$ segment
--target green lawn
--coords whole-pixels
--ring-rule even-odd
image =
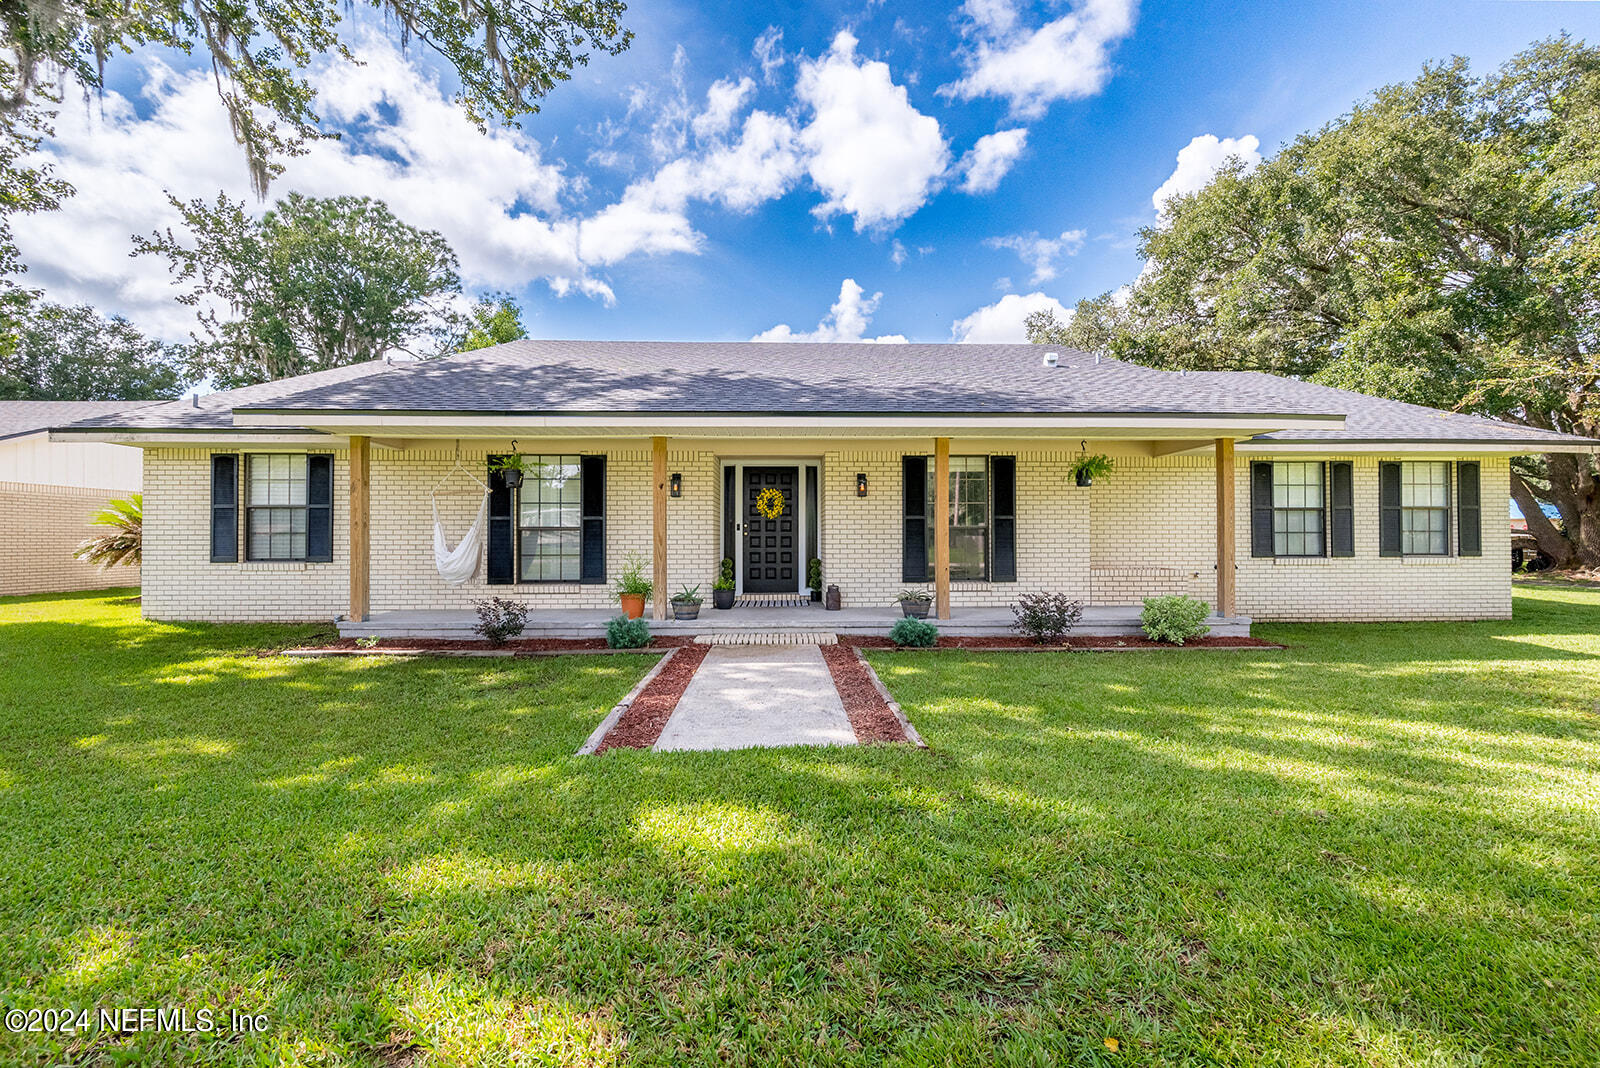
[[[125,596],[0,599],[0,999],[6,1007],[218,1007],[268,1016],[265,1034],[0,1035],[0,1063],[541,1064],[1600,1064],[1600,590],[1522,588],[1514,623],[1257,628],[1290,650],[1101,654],[876,653],[873,661],[933,749],[569,755],[653,659],[644,655],[503,661],[292,660],[259,654],[305,636],[309,628],[145,625]]]

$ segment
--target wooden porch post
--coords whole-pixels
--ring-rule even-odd
[[[936,618],[948,620],[951,616],[950,591],[950,550],[949,537],[951,509],[950,490],[950,438],[940,437],[935,439],[935,491],[934,514],[936,609]]]
[[[352,436],[349,440],[349,607],[347,618],[354,622],[366,622],[370,608],[370,439],[366,436]]]
[[[1215,442],[1216,507],[1217,614],[1226,617],[1235,614],[1235,496],[1234,443],[1231,438],[1217,438]]]
[[[653,605],[652,614],[655,621],[668,619],[667,564],[667,438],[655,435],[652,439],[652,453],[654,486],[653,495]]]

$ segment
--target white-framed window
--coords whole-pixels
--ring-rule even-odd
[[[524,455],[524,478],[518,493],[519,575],[523,582],[577,582],[581,579],[582,507],[581,482],[581,461],[578,455]]]
[[[1324,529],[1325,507],[1324,463],[1319,462],[1273,462],[1272,467],[1273,495],[1273,545],[1275,556],[1324,556]]]
[[[1449,554],[1450,464],[1446,461],[1406,461],[1401,463],[1401,550],[1404,555],[1445,555]]]
[[[991,506],[988,457],[984,456],[951,456],[949,462],[950,491],[952,506],[950,521],[950,576],[953,581],[987,581],[988,575]],[[926,559],[931,563],[935,557],[933,517],[935,513],[935,464],[930,461],[927,466],[926,514]]]
[[[252,561],[302,561],[307,559],[308,501],[307,455],[303,454],[251,454],[246,457],[245,492],[246,516],[246,559]]]

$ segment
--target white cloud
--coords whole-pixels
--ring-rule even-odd
[[[798,332],[786,324],[780,324],[756,335],[751,340],[773,342],[850,342],[905,343],[907,339],[902,335],[883,335],[872,338],[863,337],[865,331],[882,298],[881,291],[866,298],[863,288],[853,279],[847,277],[841,284],[839,296],[814,331]]]
[[[544,161],[540,145],[521,131],[496,128],[483,135],[440,90],[435,80],[418,72],[395,48],[374,37],[362,44],[363,66],[325,60],[314,65],[311,78],[319,90],[318,111],[332,124],[360,131],[341,140],[312,141],[305,156],[291,159],[273,192],[328,196],[359,192],[381,195],[399,218],[413,225],[442,232],[459,255],[463,277],[470,285],[509,289],[542,278],[557,292],[579,291],[610,300],[611,289],[590,274],[578,253],[576,220],[563,214],[560,201],[570,185],[560,165]],[[110,90],[91,106],[70,99],[57,118],[55,139],[41,151],[79,191],[59,211],[18,219],[15,230],[34,284],[43,285],[55,300],[85,301],[128,316],[144,328],[172,339],[184,336],[192,326],[192,311],[176,303],[164,265],[152,258],[129,259],[129,236],[179,224],[165,197],[214,199],[219,191],[259,209],[251,196],[242,152],[236,147],[209,73],[177,73],[156,59],[146,59],[140,106]]]
[[[1246,170],[1252,170],[1261,163],[1258,138],[1251,134],[1236,138],[1219,139],[1214,135],[1208,134],[1193,138],[1176,156],[1177,164],[1172,174],[1152,195],[1152,202],[1158,213],[1164,214],[1167,200],[1176,195],[1192,193],[1204,187],[1230,157],[1237,157],[1245,164]]]
[[[965,100],[986,96],[1008,100],[1012,115],[1037,119],[1053,101],[1083,98],[1099,93],[1110,76],[1110,49],[1133,30],[1138,0],[1074,0],[1072,11],[1033,30],[1020,26],[1014,0],[969,0],[964,9],[971,24],[967,29],[975,42],[964,58],[966,73],[962,78],[941,88],[942,93]]]
[[[751,78],[745,77],[736,82],[729,80],[718,80],[707,90],[707,109],[692,120],[692,128],[696,138],[702,141],[725,134],[731,127],[734,119],[756,92],[756,85]]]
[[[813,117],[800,133],[811,178],[826,199],[813,212],[821,217],[842,213],[854,216],[856,230],[888,228],[919,209],[934,191],[949,162],[948,147],[935,118],[918,112],[909,102],[905,88],[894,84],[886,63],[858,60],[855,53],[856,38],[845,30],[836,36],[829,52],[821,58],[802,62],[796,92]]]
[[[761,67],[763,79],[769,86],[776,82],[776,72],[787,62],[787,56],[782,47],[783,32],[781,28],[769,25],[765,31],[757,37],[752,48],[752,54]]]
[[[984,244],[991,248],[1012,250],[1033,271],[1029,283],[1035,285],[1055,278],[1057,274],[1057,262],[1060,257],[1074,255],[1082,248],[1087,231],[1078,229],[1063,232],[1057,238],[1041,238],[1036,232],[987,238]]]
[[[1057,300],[1040,292],[1034,292],[1026,295],[1008,294],[995,303],[980,308],[952,324],[952,341],[971,343],[1022,343],[1028,341],[1023,323],[1028,315],[1038,311],[1050,311],[1063,323],[1071,320],[1072,312]]]
[[[1028,129],[1021,127],[991,133],[980,138],[963,158],[958,168],[965,176],[960,189],[970,194],[988,193],[996,189],[1005,175],[1011,168],[1026,146]]]

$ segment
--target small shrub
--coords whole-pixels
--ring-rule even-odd
[[[712,586],[712,590],[736,590],[734,571],[734,561],[730,558],[724,558],[721,563],[719,574]]]
[[[1082,602],[1058,593],[1022,594],[1011,607],[1014,615],[1013,629],[1028,637],[1037,644],[1060,643],[1082,617]]]
[[[628,649],[641,648],[649,644],[651,639],[648,623],[642,618],[630,619],[620,615],[607,621],[606,638],[608,647],[615,649]]]
[[[473,631],[491,643],[498,645],[523,632],[529,608],[526,604],[505,598],[496,597],[472,602],[480,620]]]
[[[365,649],[375,648],[380,644],[380,638],[378,635],[368,635],[370,636],[360,637],[355,639],[355,644],[359,647]]]
[[[1144,632],[1151,640],[1182,645],[1188,640],[1204,636],[1211,630],[1204,621],[1210,614],[1210,607],[1205,601],[1180,595],[1148,598],[1144,600],[1140,623]]]
[[[932,647],[938,638],[938,627],[923,620],[911,617],[903,617],[894,624],[889,634],[890,639],[899,647]]]
[[[812,558],[808,560],[807,579],[808,588],[815,590],[823,589],[822,566],[821,558]]]

